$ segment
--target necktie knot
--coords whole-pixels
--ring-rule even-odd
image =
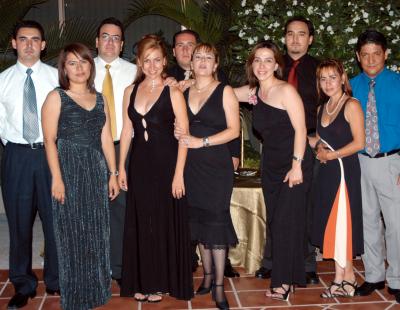
[[[111,66],[110,64],[106,64],[105,66],[106,70],[108,70],[112,67]]]
[[[30,68],[29,67],[26,71],[26,73],[29,77],[33,72],[34,71]]]
[[[299,64],[301,62],[298,60],[296,60],[294,61],[292,67],[294,71]]]
[[[376,83],[375,80],[371,79],[369,83],[369,87],[371,88],[375,88],[374,87]]]

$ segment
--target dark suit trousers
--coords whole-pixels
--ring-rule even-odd
[[[122,259],[123,245],[124,225],[125,221],[126,201],[126,191],[121,190],[119,194],[115,200],[110,203],[110,261],[111,267],[112,277],[116,279],[121,279]],[[118,167],[120,148],[118,143],[115,147],[116,154],[117,166]],[[128,154],[126,162],[126,167],[128,166],[129,158],[129,152]]]
[[[37,278],[32,269],[32,229],[38,211],[41,219],[45,241],[44,280],[47,288],[55,290],[59,288],[58,281],[58,270],[57,255],[53,227],[51,192],[51,177],[44,149],[32,149],[8,142],[5,148],[2,160],[2,191],[5,209],[9,227],[10,243],[9,277],[15,288],[15,291],[24,294],[29,294],[36,290],[37,284]]]

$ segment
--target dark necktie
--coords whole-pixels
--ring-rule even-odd
[[[288,79],[288,83],[292,85],[297,89],[298,88],[298,84],[297,75],[296,69],[299,64],[300,61],[299,60],[295,60],[293,63],[291,68],[289,72]]]
[[[24,84],[23,93],[23,138],[30,144],[34,143],[39,136],[39,128],[37,108],[36,94],[34,85],[33,81],[31,77],[32,72],[33,72],[31,68],[28,68],[26,71],[27,76]]]
[[[370,79],[369,85],[369,89],[367,105],[366,112],[366,125],[365,123],[366,131],[366,143],[365,150],[371,157],[375,157],[379,153],[380,149],[380,144],[378,124],[378,117],[376,105],[375,88],[375,81]]]

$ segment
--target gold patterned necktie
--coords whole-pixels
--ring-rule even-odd
[[[106,71],[105,77],[103,83],[103,88],[102,92],[105,97],[107,100],[109,112],[111,126],[112,136],[114,140],[115,140],[117,136],[116,119],[115,104],[114,100],[113,87],[112,78],[110,73],[110,69],[111,65],[107,64],[105,65]]]

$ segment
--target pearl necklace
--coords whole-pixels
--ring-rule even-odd
[[[211,81],[211,82],[204,86],[200,88],[197,87],[196,84],[193,85],[197,92],[199,93],[203,91],[204,90],[214,82],[214,80]]]
[[[344,91],[342,95],[337,102],[337,104],[335,108],[334,108],[332,112],[329,112],[328,109],[328,105],[330,104],[331,100],[331,98],[330,98],[325,107],[326,107],[326,113],[330,116],[334,115],[337,111],[338,107],[341,106],[341,101],[345,94],[345,93]]]

